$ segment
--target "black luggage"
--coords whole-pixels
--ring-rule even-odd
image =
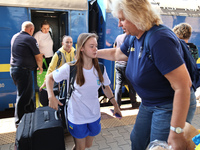
[[[61,121],[59,112],[47,106],[45,107],[40,107],[36,109],[34,116],[34,123],[32,136],[33,150],[65,150],[64,135],[62,124],[62,121]]]
[[[35,112],[31,113],[24,114],[24,115],[21,120],[17,129],[16,136],[16,144],[17,150],[65,150],[64,135],[61,118],[60,117],[60,113],[57,111],[47,106],[43,107],[40,107],[35,110]]]
[[[15,145],[17,149],[18,150],[32,150],[31,142],[32,128],[33,125],[32,122],[34,115],[34,113],[26,113],[28,114],[24,114],[20,122],[16,132],[16,138]]]

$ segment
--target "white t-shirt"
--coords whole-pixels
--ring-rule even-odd
[[[75,79],[74,86],[74,90],[69,100],[68,107],[68,120],[73,123],[76,124],[81,124],[90,123],[95,121],[100,118],[101,115],[100,110],[100,106],[98,98],[98,90],[102,84],[99,82],[99,78],[96,70],[93,65],[92,69],[88,70],[87,70],[83,68],[83,72],[85,79],[85,83],[80,88],[80,86],[76,84],[76,80]],[[61,82],[59,81],[65,80],[69,81],[69,70],[70,68],[68,64],[66,63],[58,69],[54,71],[53,72],[53,77],[56,83],[57,82]],[[102,83],[106,86],[110,84],[110,80],[109,79],[106,70],[105,66],[104,69],[104,75],[103,73],[104,83]]]
[[[40,31],[39,31],[35,33],[34,38],[36,39],[39,46],[40,53],[43,53],[45,56],[45,58],[48,58],[53,56],[53,41],[49,32],[48,33],[44,33]]]

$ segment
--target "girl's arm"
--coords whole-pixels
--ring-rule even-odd
[[[107,86],[104,87],[106,88],[102,88],[102,89],[104,93],[109,99],[109,101],[113,104],[114,108],[114,113],[113,114],[114,116],[117,112],[122,118],[122,115],[119,107],[112,92],[109,85]]]
[[[52,109],[58,110],[58,105],[62,106],[63,105],[55,96],[53,90],[54,82],[53,75],[51,72],[48,76],[47,74],[46,80],[46,84],[48,96],[49,102],[49,107],[54,108]]]

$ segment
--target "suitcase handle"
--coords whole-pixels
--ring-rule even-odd
[[[47,122],[50,120],[50,116],[48,111],[44,111],[44,121]],[[55,111],[54,114],[56,120],[59,120],[59,112],[57,111]]]
[[[59,120],[59,111],[55,111],[54,113],[56,121],[57,120]]]

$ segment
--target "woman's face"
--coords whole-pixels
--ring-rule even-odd
[[[73,41],[71,37],[66,38],[64,39],[62,45],[63,43],[63,46],[64,50],[68,52],[68,54],[71,50],[73,43]]]
[[[91,37],[86,41],[85,45],[81,48],[81,50],[84,56],[91,58],[96,58],[97,52],[97,45],[98,47],[97,43],[97,39],[95,37]]]
[[[42,32],[44,33],[48,33],[50,28],[50,26],[48,25],[43,25],[41,29]]]
[[[123,27],[122,28],[127,35],[131,34],[132,35],[137,36],[138,32],[138,30],[134,24],[129,21],[124,17],[123,12],[120,11],[118,14],[119,21],[118,24],[119,27]]]

